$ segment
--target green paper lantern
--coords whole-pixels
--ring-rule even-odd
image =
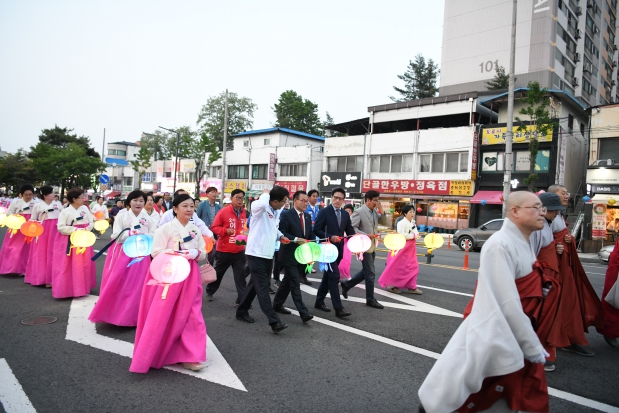
[[[314,262],[319,260],[321,253],[321,248],[317,243],[313,242],[309,242],[299,246],[295,251],[295,259],[301,264],[307,264],[306,271],[308,273],[310,272]]]

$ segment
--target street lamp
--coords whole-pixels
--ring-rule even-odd
[[[172,132],[177,134],[176,155],[175,159],[174,172],[174,173],[173,195],[176,191],[177,174],[178,164],[178,152],[179,148],[180,132],[170,129],[159,126],[159,128]]]

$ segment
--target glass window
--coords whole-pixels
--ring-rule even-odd
[[[270,138],[265,138],[264,141],[264,145],[266,146],[270,145]]]
[[[468,158],[469,154],[466,152],[464,152],[460,154],[459,172],[465,172],[465,174],[468,170]]]
[[[446,156],[445,172],[458,172],[459,168],[459,153],[447,153]]]
[[[601,154],[597,159],[611,159],[615,160],[615,163],[619,163],[619,138],[605,138],[603,139],[599,139],[600,145],[600,149],[599,153]]]
[[[386,172],[386,173],[390,172],[390,156],[388,155],[382,155],[384,156],[380,156],[380,167],[379,171],[382,172]]]
[[[142,175],[142,182],[150,182],[150,174],[151,173],[147,172]]]
[[[116,153],[117,155],[122,156],[126,156],[126,151],[122,150],[117,150]]]
[[[336,172],[337,170],[337,157],[329,157],[328,160],[328,172]]]
[[[370,159],[370,172],[379,172],[380,158],[379,156],[371,156]]]
[[[445,154],[433,154],[432,157],[432,164],[431,171],[434,172],[443,172],[444,170],[444,162]]]
[[[155,182],[156,180],[157,174],[156,172],[152,172],[151,175],[151,181]]]
[[[346,170],[346,157],[338,157],[337,166],[337,171],[340,172],[345,172]]]
[[[355,171],[362,172],[363,168],[363,156],[357,156],[356,163],[356,169],[350,171]]]
[[[108,151],[108,155],[116,155],[116,150],[112,149],[109,149]]]
[[[420,155],[420,172],[430,172],[431,162],[432,155]]]
[[[264,164],[262,165],[253,165],[252,168],[252,179],[267,179],[267,177],[268,165]]]
[[[412,172],[413,168],[413,155],[403,155],[402,158],[402,172]]]
[[[392,155],[391,160],[391,172],[394,173],[398,173],[402,171],[402,155]]]
[[[487,230],[500,230],[502,226],[503,222],[503,220],[495,220],[497,221],[492,221],[485,224],[484,226],[485,226]]]
[[[249,145],[249,140],[244,140],[243,143],[243,147],[248,147]]]
[[[126,186],[132,186],[133,184],[133,177],[124,177],[123,181],[123,185]]]
[[[355,171],[356,165],[356,156],[348,156],[346,159],[346,170],[344,171]]]

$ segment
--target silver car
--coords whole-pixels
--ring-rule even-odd
[[[454,235],[454,239],[456,243],[461,250],[465,250],[465,244],[467,240],[470,241],[471,249],[477,249],[481,248],[491,235],[500,230],[503,224],[504,219],[496,219],[487,222],[479,227],[475,228],[467,228],[456,231]]]
[[[614,249],[614,245],[608,245],[606,246],[601,248],[598,252],[598,258],[602,261],[606,263],[608,263],[610,255],[613,251]]]

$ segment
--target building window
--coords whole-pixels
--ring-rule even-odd
[[[468,170],[468,152],[449,152],[447,153],[421,154],[419,157],[420,161],[419,171],[421,172],[444,173],[442,172],[459,173],[464,172],[465,174]]]
[[[151,175],[151,181],[154,182],[156,181],[157,174],[156,172],[152,172]]]
[[[166,179],[167,178],[171,178],[172,176],[172,172],[169,171],[164,173]]]
[[[249,166],[247,165],[229,165],[228,168],[228,179],[247,179],[249,176]]]
[[[363,156],[348,156],[344,157],[329,157],[327,163],[327,172],[361,172],[363,167]]]
[[[133,184],[133,177],[124,177],[123,180],[123,185],[126,186],[132,186]]]
[[[615,160],[615,163],[619,163],[619,138],[605,138],[603,139],[599,139],[599,151],[600,155],[597,159],[611,159]]]
[[[122,156],[126,156],[126,151],[124,150],[116,150],[116,155]]]
[[[218,178],[221,179],[222,177],[222,172],[221,174],[222,168],[221,166],[213,166],[210,168],[210,172],[209,176],[214,178]]]
[[[193,172],[179,172],[177,175],[178,182],[183,183],[188,183],[195,182],[195,173]]]
[[[391,173],[412,172],[413,155],[392,155],[370,156],[370,172]]]
[[[270,145],[270,138],[265,138],[264,141],[264,146],[266,146]]]
[[[248,147],[249,145],[249,140],[244,140],[243,143],[243,147]]]
[[[252,165],[252,179],[267,179],[268,175],[268,167],[267,163],[262,165]]]
[[[505,156],[504,152],[484,152],[481,157],[481,169],[483,173],[504,173],[504,160]],[[530,151],[514,151],[513,158],[512,172],[528,172],[530,167]],[[548,172],[550,163],[550,150],[540,149],[536,157],[536,163],[535,172]]]
[[[307,176],[307,164],[280,164],[280,176]]]
[[[109,149],[108,151],[108,155],[116,155],[116,150],[112,149]]]
[[[147,172],[142,175],[142,182],[150,182],[151,180],[151,176],[149,172]]]
[[[573,115],[569,114],[568,115],[568,129],[573,129],[574,119]]]

